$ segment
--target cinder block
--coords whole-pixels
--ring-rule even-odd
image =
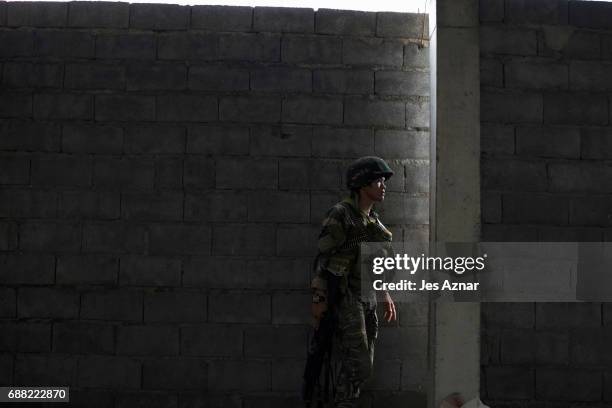
[[[213,176],[215,172],[215,165],[214,161],[207,158],[205,159],[198,157],[187,157],[184,162],[184,166],[183,183],[185,188],[192,189],[206,189],[214,187],[214,180]]]
[[[374,135],[373,131],[366,129],[332,128],[319,128],[313,135],[312,148],[313,156],[317,157],[348,158],[355,158],[371,154],[374,150]]]
[[[253,96],[227,96],[220,98],[219,105],[219,120],[226,122],[251,122],[276,123],[280,122],[281,112],[281,100],[279,97]]]
[[[425,132],[413,131],[381,130],[375,132],[375,150],[376,154],[387,159],[404,159],[408,158],[419,159],[429,159],[429,133]]]
[[[601,38],[601,58],[605,60],[609,60],[612,59],[612,36],[606,35],[602,35]],[[593,57],[594,59],[598,59],[598,58],[595,54]]]
[[[428,329],[425,325],[424,327],[380,327],[379,330],[377,342],[376,358],[380,360],[395,360],[413,358],[417,361],[422,353],[424,353],[428,346]]]
[[[182,90],[186,88],[187,80],[187,68],[181,64],[150,64],[132,63],[127,66],[127,90]]]
[[[251,133],[250,154],[257,156],[310,156],[310,149],[312,134],[312,127],[290,126],[286,125],[277,127],[253,127]]]
[[[536,241],[543,242],[598,242],[602,241],[605,234],[601,228],[583,228],[561,227],[539,227]]]
[[[530,92],[504,91],[483,91],[481,94],[481,120],[485,122],[508,123],[542,123],[544,104],[542,94]]]
[[[410,194],[396,193],[391,192],[386,195],[385,201],[378,210],[385,224],[420,224],[424,225],[429,223],[429,201],[428,197],[412,197]]]
[[[46,323],[2,322],[0,325],[3,335],[0,339],[0,350],[7,352],[49,352],[52,348],[49,340],[51,335],[51,323]]]
[[[516,152],[523,156],[532,155],[542,157],[555,157],[580,158],[580,146],[581,140],[579,130],[574,128],[558,127],[525,127],[521,126],[516,128]]]
[[[288,192],[262,192],[254,191],[249,193],[248,200],[248,218],[249,222],[308,222],[310,217],[309,198],[308,193]]]
[[[259,358],[274,358],[275,360],[279,358],[300,358],[305,356],[305,352],[309,331],[307,327],[283,326],[275,326],[273,327],[258,327],[246,328],[244,338],[245,343],[244,348],[246,357]]]
[[[569,199],[566,197],[560,197],[555,195],[531,194],[507,194],[503,195],[502,203],[503,213],[503,223],[553,224],[554,225],[567,225],[569,217]]]
[[[608,100],[604,95],[592,94],[560,93],[548,93],[544,95],[544,123],[588,125],[606,125],[608,122]]]
[[[349,71],[343,70],[317,70],[313,72],[313,88],[315,92],[349,94],[369,94],[374,92],[374,73],[366,70],[353,70]]]
[[[0,51],[0,56],[5,58],[33,56],[34,52],[34,35],[32,31],[26,30],[2,30],[0,33],[0,42],[4,45]]]
[[[483,241],[496,242],[538,242],[540,229],[533,227],[528,227],[516,225],[514,226],[484,224],[482,227],[482,232],[481,234]]]
[[[500,60],[496,59],[480,58],[480,80],[481,86],[489,86],[493,87],[502,88],[503,86],[503,72],[504,68],[502,63]]]
[[[536,333],[536,363],[541,365],[550,364],[569,364],[569,335],[565,332],[544,332],[540,331]]]
[[[100,33],[96,38],[96,58],[101,59],[139,59],[152,60],[157,58],[157,41],[154,34],[146,33],[124,33],[104,34]]]
[[[484,223],[492,223],[497,224],[501,223],[502,211],[502,203],[500,194],[490,193],[481,194],[481,203],[482,219]]]
[[[308,287],[310,279],[311,260],[309,257],[300,259],[283,259],[253,260],[248,263],[248,270],[250,277],[248,287],[255,287],[263,289],[272,287],[280,289],[301,289]]]
[[[601,307],[599,303],[536,303],[536,328],[541,329],[547,329],[556,328],[560,329],[579,328],[596,328],[601,326]]]
[[[31,118],[33,114],[32,106],[33,106],[32,98],[31,94],[3,93],[0,97],[0,117],[7,118]]]
[[[612,5],[606,4],[605,2],[589,3],[573,3],[569,3],[569,23],[574,26],[598,29],[610,29],[612,26],[610,23],[612,20]]]
[[[129,224],[119,221],[88,223],[83,225],[83,252],[118,253],[143,253],[145,246],[145,232],[143,227]]]
[[[276,189],[278,182],[278,167],[276,161],[252,159],[227,159],[217,163],[216,172],[216,187],[221,188]]]
[[[56,282],[59,284],[69,285],[88,284],[105,284],[112,285],[117,283],[117,279],[119,268],[119,258],[105,255],[77,255],[69,256],[67,255],[58,257],[56,271]]]
[[[285,160],[281,160],[279,164],[279,188],[285,190],[338,190],[340,187],[340,170],[338,162],[334,161],[312,160],[304,160],[289,159]]]
[[[499,22],[503,21],[504,15],[504,0],[479,0],[479,16],[481,22]]]
[[[504,69],[505,87],[510,88],[543,89],[568,89],[568,69],[567,65],[550,63],[532,63],[522,60],[513,59],[504,64]]]
[[[196,292],[175,291],[171,292],[160,292],[146,293],[144,300],[144,320],[147,322],[199,322],[206,321],[207,309],[207,299],[206,294]]]
[[[482,54],[504,54],[528,56],[537,54],[537,38],[535,30],[519,28],[507,28],[503,26],[482,26],[480,29],[480,49]]]
[[[554,0],[546,0],[535,3],[524,0],[509,0],[505,5],[505,21],[514,24],[530,24],[538,23],[555,25],[568,23],[568,3],[564,1]]]
[[[42,251],[71,252],[77,252],[81,249],[80,225],[71,221],[67,223],[49,222],[39,222],[31,221],[20,225],[20,229],[19,233],[20,237],[19,245],[21,250]]]
[[[160,157],[155,160],[155,188],[183,189],[183,160],[180,158],[166,158]]]
[[[35,64],[33,63],[9,62],[4,64],[3,80],[3,84],[8,87],[23,88],[61,88],[63,80],[63,69],[62,64],[50,63]]]
[[[229,224],[215,225],[213,233],[213,255],[274,255],[276,252],[276,227],[272,224]]]
[[[118,154],[121,154],[123,150],[123,128],[112,126],[85,124],[67,124],[63,126],[62,141],[62,151],[68,153]]]
[[[92,164],[90,159],[86,157],[73,156],[67,155],[51,156],[36,158],[32,160],[31,168],[32,180],[32,184],[36,185],[67,186],[77,186],[82,187],[91,185],[91,174]]]
[[[376,35],[382,37],[424,38],[428,38],[428,15],[419,13],[406,13],[384,12],[376,13],[378,14]]]
[[[218,55],[221,60],[233,60],[253,62],[280,62],[280,49],[281,43],[279,34],[255,33],[235,33],[231,34],[221,34],[218,40]]]
[[[34,285],[53,284],[55,280],[55,257],[52,255],[22,254],[5,254],[0,258],[4,266],[0,271],[0,280],[4,283],[10,285]]]
[[[201,126],[193,126],[188,129],[187,140],[187,153],[214,155],[245,155],[249,153],[249,128],[240,126]]]
[[[580,130],[581,152],[581,157],[585,159],[607,159],[612,158],[612,144],[611,140],[612,134],[607,128],[584,128]]]
[[[16,289],[3,287],[4,288],[0,288],[0,317],[5,318],[16,318],[16,307],[17,303],[16,298]],[[4,279],[2,282],[6,282]]]
[[[61,94],[36,94],[34,97],[33,107],[34,117],[38,119],[82,119],[87,120],[93,118],[93,97],[89,95],[83,95],[65,93]]]
[[[198,122],[204,122],[217,120],[218,108],[217,97],[213,96],[185,95],[166,95],[157,97],[157,119],[161,121]]]
[[[242,328],[232,325],[208,324],[207,325],[189,326],[181,328],[181,342],[180,346],[181,354],[189,356],[222,357],[241,357],[243,353],[243,335]]]
[[[406,175],[404,190],[411,193],[428,193],[430,190],[430,167],[429,162],[407,163],[405,166],[405,171]],[[402,173],[396,173],[395,177],[401,181]],[[393,181],[393,177],[391,181],[391,185]]]
[[[487,329],[502,328],[535,328],[535,307],[533,303],[485,303],[482,308],[483,327]]]
[[[316,12],[316,32],[322,34],[342,35],[363,36],[371,36],[375,35],[376,29],[376,13],[372,12],[368,12],[347,10],[340,10],[319,8]]]
[[[186,129],[180,126],[166,125],[134,125],[125,128],[125,142],[124,149],[126,153],[143,154],[181,154],[185,152],[185,147]]]
[[[178,259],[163,257],[129,255],[121,257],[121,261],[119,273],[119,284],[122,286],[179,286],[181,281],[181,261]]]
[[[312,74],[310,70],[301,68],[283,67],[268,67],[255,69],[251,73],[251,90],[255,91],[274,92],[306,92],[308,93],[312,91]]]
[[[302,386],[302,379],[304,368],[306,362],[303,358],[305,354],[301,352],[302,359],[296,360],[297,359],[287,360],[274,360],[272,363],[272,391],[284,391],[288,392],[298,389]],[[286,406],[295,406],[293,403]]]
[[[209,369],[216,374],[209,377],[208,389],[212,392],[219,392],[238,391],[247,393],[266,391],[270,391],[271,375],[270,366],[268,362],[258,361],[211,361]]]
[[[403,44],[398,41],[386,40],[379,38],[347,38],[343,40],[342,53],[342,61],[344,64],[359,65],[384,66],[403,66]]]
[[[607,91],[612,89],[612,79],[609,78],[612,74],[612,66],[598,62],[576,61],[572,61],[570,64],[570,73],[569,78],[570,84],[570,88],[574,90],[596,91]]]
[[[599,59],[603,56],[605,60],[605,54],[602,54],[602,43],[605,43],[605,38],[596,33],[587,31],[575,30],[570,36],[570,38],[561,50],[564,55],[568,58],[577,59]],[[545,44],[539,44],[539,48],[547,48],[547,40],[551,43],[554,38],[544,38],[540,42]],[[554,44],[549,44],[551,48]]]
[[[29,184],[30,178],[30,160],[26,157],[2,156],[4,157],[0,157],[0,163],[3,170],[2,174],[0,176],[0,183],[5,185],[8,184]]]
[[[201,6],[192,6],[191,11],[191,29],[203,29],[217,32],[220,31],[231,31],[246,32],[251,31],[253,14],[253,7],[221,6],[212,6],[205,5]]]
[[[343,111],[343,104],[341,99],[325,97],[296,96],[294,97],[288,97],[283,100],[282,115],[282,121],[292,123],[332,124],[338,124],[342,123]]]
[[[26,2],[9,2],[6,6],[6,25],[10,27],[63,27],[67,24],[68,7],[67,3]]]
[[[406,127],[411,128],[428,128],[430,124],[430,104],[428,99],[420,98],[415,101],[410,101],[410,100],[406,102]]]
[[[405,103],[400,101],[392,101],[372,99],[354,98],[346,98],[345,102],[344,123],[348,125],[365,126],[378,126],[387,127],[404,128],[406,124],[405,111],[406,110]]]
[[[211,60],[217,58],[217,36],[213,34],[192,32],[178,32],[176,33],[164,33],[159,35],[158,40],[158,58],[170,60]]]
[[[136,290],[120,289],[111,289],[111,290],[88,292],[81,295],[80,317],[83,319],[100,320],[131,321],[142,321],[143,317],[143,297],[141,292]]]
[[[121,199],[121,218],[127,220],[167,221],[177,221],[183,219],[183,194],[176,192],[158,192],[154,193],[123,193]]]
[[[340,64],[342,55],[342,39],[325,36],[284,36],[282,40],[282,61],[289,63],[326,64]]]
[[[73,290],[69,289],[47,288],[19,288],[17,296],[17,312],[18,318],[49,318],[72,319],[77,318],[79,311],[79,294]]]
[[[36,56],[63,58],[71,57],[78,58],[93,58],[94,54],[94,37],[93,33],[85,31],[51,30],[36,30],[34,33],[34,52]]]
[[[488,159],[483,161],[482,166],[482,181],[484,190],[535,191],[545,191],[547,188],[547,175],[546,164],[539,162],[522,161],[510,160]]]
[[[149,252],[155,254],[181,254],[206,255],[210,254],[211,248],[211,228],[207,225],[158,224],[149,226]]]
[[[184,285],[189,286],[202,287],[207,289],[216,288],[226,289],[241,288],[243,287],[251,289],[262,285],[257,283],[266,281],[265,274],[258,276],[248,270],[246,261],[242,259],[229,258],[223,257],[199,257],[197,258],[192,258],[185,263],[183,278]]]
[[[76,385],[75,377],[76,363],[76,356],[65,356],[49,354],[22,354],[15,356],[14,367],[14,381],[25,386],[36,386],[42,384],[50,384],[61,383],[70,386]]]
[[[114,327],[110,324],[104,324],[81,322],[61,322],[54,323],[53,332],[53,352],[76,354],[114,354]]]
[[[13,382],[14,362],[14,356],[11,354],[0,354],[0,383],[3,386],[9,386],[15,382]],[[1,13],[0,17],[2,17]]]
[[[314,13],[313,9],[307,8],[261,7],[254,7],[253,26],[254,30],[260,32],[283,32],[310,33],[314,32]]]
[[[277,249],[276,250],[278,256],[308,256],[316,252],[316,243],[319,231],[319,227],[306,224],[282,224],[278,226],[276,245]]]
[[[596,328],[592,329],[585,329],[571,332],[569,351],[570,349],[570,361],[573,366],[582,367],[588,367],[599,366],[603,364],[609,364],[612,359],[612,355],[607,350],[606,346],[610,340],[610,332],[608,328]]]
[[[129,21],[129,4],[125,3],[90,1],[81,1],[79,2],[69,3],[69,10],[68,25],[71,27],[76,27],[91,28],[95,27],[104,28],[127,28]]]
[[[131,358],[108,356],[81,356],[78,361],[78,386],[83,387],[121,389],[139,389],[141,385],[141,363]]]
[[[117,328],[117,354],[122,355],[150,355],[155,356],[174,355],[178,355],[179,349],[179,333],[178,328],[162,326],[121,326]]]
[[[422,394],[413,391],[423,389],[425,379],[431,375],[427,363],[424,358],[410,358],[410,359],[402,361],[402,369],[400,381],[401,381],[401,389],[413,392],[414,397],[417,401],[421,400],[425,404],[426,397]],[[420,394],[422,397],[418,398]]]
[[[269,294],[261,293],[232,291],[223,293],[209,292],[209,321],[213,322],[228,323],[270,323],[271,317],[271,300]]]
[[[481,138],[481,151],[489,153],[501,153],[514,154],[515,150],[515,130],[514,126],[509,126],[485,123],[481,123],[481,128],[480,132]]]
[[[549,368],[536,369],[536,397],[540,399],[551,400],[556,400],[599,401],[601,397],[602,389],[601,372],[598,370],[584,370],[561,368],[557,369]]]
[[[298,396],[245,396],[243,402],[244,400],[244,408],[274,407],[288,407],[299,406],[302,402]],[[363,399],[365,397],[359,397]]]
[[[181,394],[180,403],[180,408],[195,408],[204,405],[209,406],[212,408],[242,408],[242,397],[237,395],[212,396],[204,394]]]
[[[90,191],[66,191],[59,193],[58,214],[60,217],[72,219],[88,218],[101,219],[118,219],[120,215],[120,197],[119,193],[110,193]]]
[[[308,312],[307,313],[308,307],[312,300],[312,295],[307,291],[294,292],[278,293],[280,292],[275,293],[272,299],[272,324],[312,324],[312,318]]]
[[[142,405],[150,407],[178,408],[178,395],[172,393],[156,391],[146,391],[139,390],[131,392],[118,393],[114,398],[116,408],[127,408]]]
[[[61,129],[60,124],[43,122],[44,123],[34,122],[8,121],[4,121],[0,126],[0,150],[7,150],[39,151],[52,152],[58,152],[60,149],[60,141]]]
[[[190,66],[189,71],[188,85],[189,89],[197,90],[216,91],[249,91],[249,70],[238,67],[232,67],[217,65],[211,65],[209,66]]]
[[[535,383],[534,378],[536,370],[523,367],[501,366],[490,366],[485,368],[485,378],[487,397],[494,399],[526,399],[533,398],[535,394]]]
[[[150,121],[155,119],[156,109],[154,96],[134,95],[125,94],[121,95],[96,95],[95,100],[95,117],[96,121]]]
[[[429,87],[429,73],[417,71],[377,71],[375,74],[375,91],[377,95],[424,96],[428,96],[430,92]]]
[[[247,207],[246,194],[241,192],[227,191],[217,191],[215,192],[191,193],[187,193],[185,197],[185,220],[194,221],[233,222],[246,221],[247,217]]]
[[[147,361],[143,362],[143,387],[147,389],[194,390],[207,390],[208,369],[206,361],[193,359],[175,359],[167,358]]]
[[[403,63],[404,67],[417,68],[429,68],[429,47],[422,47],[414,43],[404,44],[404,52]]]
[[[612,175],[612,168],[601,163],[593,162],[585,162],[581,163],[551,163],[548,170],[549,174],[549,187],[550,191],[561,192],[583,192],[606,193],[612,191],[612,187],[607,182]]]
[[[191,12],[190,7],[170,4],[130,4],[130,28],[154,30],[181,30],[189,28],[189,21]]]

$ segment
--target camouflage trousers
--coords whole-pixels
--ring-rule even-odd
[[[336,384],[335,408],[351,408],[356,407],[361,385],[369,378],[372,372],[374,353],[374,346],[378,331],[378,321],[375,305],[362,302],[349,296],[343,299],[338,308],[338,317],[337,334],[340,368]]]

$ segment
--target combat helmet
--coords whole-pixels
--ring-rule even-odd
[[[347,187],[352,190],[368,185],[373,181],[383,176],[387,180],[395,173],[383,159],[375,156],[367,156],[357,159],[348,166],[346,174],[346,179]]]

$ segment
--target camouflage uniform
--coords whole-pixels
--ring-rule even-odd
[[[362,383],[371,375],[374,355],[374,345],[378,330],[378,320],[376,312],[376,300],[374,291],[361,292],[362,279],[357,265],[361,242],[391,241],[391,234],[379,220],[377,214],[372,211],[368,215],[360,210],[353,195],[332,207],[323,222],[323,228],[318,240],[319,266],[313,280],[313,288],[325,288],[325,271],[340,277],[340,299],[337,309],[337,322],[336,337],[340,352],[340,371],[338,375],[335,401],[336,407],[346,408],[355,406]]]

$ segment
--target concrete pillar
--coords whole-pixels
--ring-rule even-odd
[[[431,0],[429,8],[431,33],[432,111],[432,159],[431,240],[439,242],[477,242],[480,237],[480,108],[478,0]],[[480,333],[480,303],[435,303],[431,309],[431,329],[430,342],[432,375],[429,403],[430,407],[438,407],[442,399],[454,392],[460,392],[467,401],[479,397]]]

